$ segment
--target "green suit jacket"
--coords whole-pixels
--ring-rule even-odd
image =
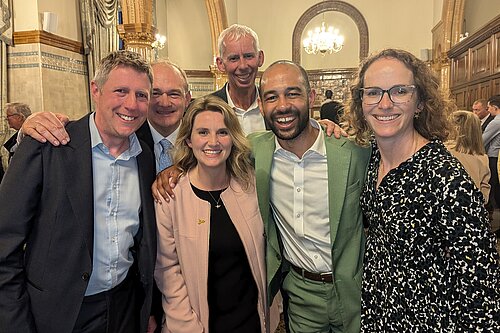
[[[331,246],[332,256],[332,269],[334,280],[334,284],[341,302],[342,315],[346,332],[359,332],[360,324],[361,279],[364,248],[365,241],[363,227],[363,218],[359,203],[359,197],[365,181],[368,162],[370,155],[370,149],[359,147],[349,140],[344,138],[340,139],[330,138],[325,135],[328,169],[328,183]],[[279,290],[282,278],[282,272],[289,270],[288,264],[282,257],[282,248],[279,233],[270,208],[270,176],[275,148],[275,135],[271,132],[251,133],[248,137],[251,141],[255,166],[257,190],[259,205],[263,220],[266,236],[266,251],[268,295],[270,305]]]

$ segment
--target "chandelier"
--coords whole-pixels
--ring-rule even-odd
[[[339,30],[334,28],[330,26],[326,29],[324,20],[321,27],[316,27],[314,32],[310,30],[307,37],[303,40],[303,47],[307,54],[317,54],[319,53],[324,56],[327,53],[331,54],[335,52],[336,53],[342,49],[344,41],[344,37],[341,35],[339,35]]]
[[[161,35],[157,33],[155,36],[155,41],[154,41],[150,44],[154,51],[154,60],[158,60],[159,54],[159,50],[163,49],[165,46],[166,40],[166,36]]]

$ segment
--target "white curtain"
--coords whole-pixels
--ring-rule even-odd
[[[81,19],[84,49],[87,56],[89,80],[93,78],[98,62],[110,52],[119,49],[119,37],[117,29],[117,15],[119,0],[80,0],[81,10]]]

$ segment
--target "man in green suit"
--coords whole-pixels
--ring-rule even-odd
[[[360,294],[364,245],[363,219],[359,204],[359,196],[364,183],[370,150],[357,146],[346,138],[338,139],[327,137],[318,123],[309,117],[316,93],[311,90],[305,69],[289,61],[278,61],[269,66],[262,76],[260,83],[260,98],[259,105],[267,126],[273,130],[249,135],[253,150],[260,210],[264,221],[267,240],[267,273],[269,301],[273,300],[281,285],[288,301],[288,317],[291,332],[360,332]]]

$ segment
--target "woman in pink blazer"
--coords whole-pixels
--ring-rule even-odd
[[[250,149],[234,111],[226,103],[216,97],[209,96],[195,100],[187,111],[179,130],[174,153],[174,163],[184,173],[174,190],[175,199],[158,203],[156,207],[158,234],[158,252],[155,273],[156,282],[163,295],[163,307],[166,319],[162,332],[183,333],[209,332],[213,333],[232,332],[265,333],[275,331],[279,317],[275,306],[271,311],[267,305],[263,223],[259,211],[255,189],[254,172],[250,159]]]

